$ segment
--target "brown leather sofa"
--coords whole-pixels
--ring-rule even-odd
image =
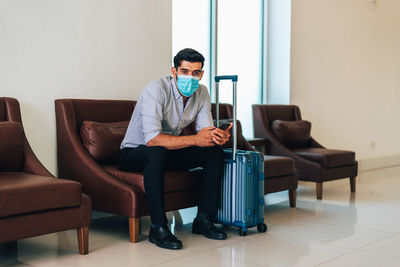
[[[139,237],[140,216],[149,215],[144,196],[144,187],[142,174],[119,171],[117,165],[119,154],[119,147],[136,103],[135,101],[109,100],[57,99],[55,103],[57,135],[58,173],[60,177],[67,178],[71,177],[83,184],[83,191],[91,197],[94,210],[112,213],[129,217],[130,242],[137,242]],[[165,172],[165,206],[167,211],[176,210],[196,206],[198,202],[198,192],[201,170],[190,172]]]
[[[265,179],[264,184],[264,193],[268,194],[288,190],[289,200],[290,207],[296,207],[296,190],[298,186],[298,173],[294,166],[294,160],[288,157],[275,156],[271,155],[264,155],[264,175]],[[266,138],[258,138],[246,140],[243,136],[240,122],[239,120],[237,133],[238,139],[238,149],[245,150],[255,150],[255,147],[260,148],[265,151],[264,147],[266,142]],[[220,119],[231,119],[233,116],[233,106],[229,104],[220,104]],[[212,108],[212,114],[215,119],[215,106],[213,103]],[[230,140],[225,146],[230,147],[233,145]]]
[[[77,229],[79,250],[80,254],[88,254],[88,228],[91,222],[91,202],[89,198],[82,194],[82,187],[79,183],[67,180],[54,178],[39,161],[33,152],[26,138],[22,124],[19,104],[16,99],[2,97],[0,101],[0,243],[71,229]]]
[[[130,242],[138,242],[140,217],[149,214],[145,201],[144,194],[145,194],[142,174],[119,171],[117,165],[119,153],[119,147],[136,103],[136,101],[117,100],[57,99],[55,103],[57,133],[58,176],[75,179],[83,184],[83,191],[91,197],[94,210],[107,212],[129,217]],[[165,172],[165,205],[167,211],[176,210],[196,206],[198,202],[198,191],[200,184],[201,170],[189,172]],[[282,181],[286,179],[292,183],[290,188],[281,189],[281,185],[268,187],[268,190],[295,190],[297,186],[297,177],[291,159],[286,160],[287,165],[282,165],[279,158],[274,161],[267,161],[276,166],[276,177],[282,176]],[[185,128],[182,134],[193,134],[194,130],[193,124]],[[295,206],[295,194],[291,193],[291,206]],[[246,143],[249,149],[252,149],[250,144]],[[274,167],[266,167],[270,170]]]
[[[254,133],[255,137],[266,138],[266,151],[268,154],[291,157],[295,160],[295,165],[299,172],[299,180],[316,182],[316,187],[317,199],[322,199],[323,182],[350,177],[350,190],[355,193],[356,183],[356,178],[358,170],[358,165],[355,159],[355,153],[351,151],[327,149],[310,136],[311,123],[302,120],[299,107],[294,105],[252,105],[253,111]]]

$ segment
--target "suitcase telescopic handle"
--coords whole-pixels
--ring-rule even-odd
[[[232,82],[237,82],[238,80],[238,75],[224,75],[222,76],[215,76],[215,82],[217,82],[217,83],[221,80],[232,80]]]
[[[233,136],[233,147],[232,160],[235,160],[236,156],[237,148],[237,87],[238,75],[224,75],[222,76],[215,76],[215,80],[216,84],[215,88],[216,90],[216,125],[218,128],[219,124],[219,84],[220,80],[231,80],[233,83]]]

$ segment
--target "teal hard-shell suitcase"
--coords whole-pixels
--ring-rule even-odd
[[[237,75],[234,76],[215,76],[216,86],[216,93],[218,97],[218,84],[220,80],[232,80],[233,84],[233,106],[234,110],[233,127],[233,149],[224,149],[224,173],[221,184],[221,188],[219,208],[217,216],[217,222],[224,225],[239,227],[239,235],[247,235],[248,228],[257,226],[258,232],[266,232],[267,226],[264,222],[264,158],[261,152],[251,151],[237,150],[237,131],[236,127],[237,123],[236,110],[236,89]],[[217,96],[216,101],[216,126],[219,126],[219,102]]]

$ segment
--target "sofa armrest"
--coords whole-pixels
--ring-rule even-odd
[[[245,140],[252,146],[256,148],[261,148],[261,152],[264,154],[266,154],[267,141],[269,141],[265,138],[250,138]]]
[[[75,180],[82,183],[85,194],[89,195],[92,201],[93,209],[113,213],[124,216],[135,217],[141,217],[143,210],[144,193],[137,187],[126,184],[112,176],[104,170],[102,166],[91,157],[89,153],[81,141],[76,125],[74,108],[71,100],[55,100],[57,134],[58,175],[58,177]]]
[[[54,177],[44,166],[38,159],[32,150],[30,145],[26,137],[23,127],[19,102],[15,99],[6,97],[2,99],[4,99],[8,120],[11,121],[21,123],[22,127],[24,142],[24,158],[23,171],[29,173],[43,176]]]

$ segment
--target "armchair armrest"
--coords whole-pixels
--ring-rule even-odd
[[[323,146],[317,141],[312,137],[310,139],[310,143],[311,147],[320,148],[326,148]]]

